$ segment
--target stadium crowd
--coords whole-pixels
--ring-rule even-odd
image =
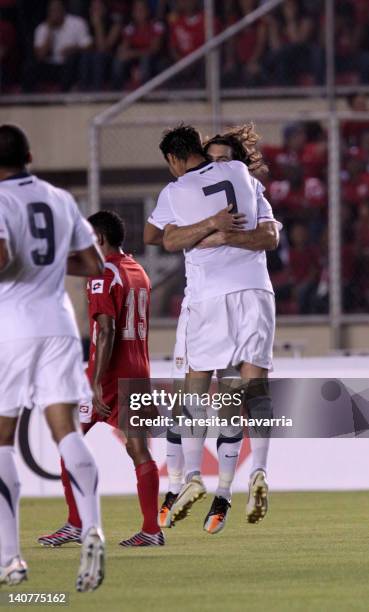
[[[180,58],[190,53],[205,41],[205,19],[201,0],[23,0],[0,0],[0,89],[3,93],[34,92],[131,90]],[[328,312],[329,298],[327,220],[327,140],[324,128],[315,123],[289,125],[284,128],[282,147],[264,146],[263,152],[270,169],[266,190],[276,212],[286,228],[278,251],[269,255],[269,265],[276,290],[278,309],[281,314],[319,314]],[[317,85],[324,83],[324,44],[325,26],[324,3],[319,0],[286,0],[281,7],[227,43],[222,50],[222,86]],[[365,270],[369,259],[369,124],[354,122],[342,126],[342,203],[343,227],[342,266],[344,278],[343,300],[345,312],[364,312],[369,308],[369,284]],[[337,79],[340,84],[369,83],[369,3],[365,0],[336,0],[336,60]],[[216,0],[215,30],[220,31],[257,7],[261,0]],[[203,83],[204,68],[200,63],[171,84],[175,87],[197,87]],[[348,101],[354,110],[367,110],[366,100],[361,96],[354,96]]]
[[[285,230],[278,251],[269,253],[269,267],[276,293],[279,312],[283,314],[323,314],[328,312],[329,304],[328,227],[327,140],[325,131],[318,122],[288,124],[284,129],[283,144],[279,147],[264,146],[264,155],[270,169],[267,190],[277,218],[284,222]],[[367,312],[369,307],[369,285],[367,275],[369,257],[369,121],[354,122],[348,121],[342,125],[341,138],[342,172],[341,177],[342,209],[342,245],[343,307],[345,312]],[[357,94],[349,98],[348,104],[358,111],[368,110],[366,98]]]
[[[190,53],[205,41],[205,20],[202,0],[64,0],[0,0],[0,40],[1,92],[21,92],[129,90],[134,88],[167,66]],[[321,0],[286,0],[280,8],[248,28],[223,47],[222,82],[224,87],[304,85],[318,85],[324,83],[324,37],[325,27],[324,4]],[[340,84],[369,83],[369,6],[367,0],[336,0],[336,57],[337,79]],[[255,9],[263,0],[216,0],[215,30],[219,31]],[[203,68],[201,63],[172,84],[174,86],[197,87],[203,84]]]

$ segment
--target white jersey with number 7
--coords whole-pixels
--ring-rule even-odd
[[[237,161],[221,163],[206,162],[189,171],[175,182],[168,185],[161,193],[156,207],[149,221],[164,228],[168,223],[180,226],[192,225],[215,214],[230,204],[234,206],[233,211],[244,213],[247,219],[246,230],[255,229],[260,221],[274,220],[271,207],[262,194],[262,185],[251,176],[244,163]],[[267,268],[265,251],[253,251],[227,246],[222,246],[217,248],[199,249],[194,248],[185,252],[187,283],[191,302],[199,302],[213,297],[247,289],[260,289],[273,292]],[[257,201],[262,197],[264,211],[261,219],[259,214],[260,206]]]

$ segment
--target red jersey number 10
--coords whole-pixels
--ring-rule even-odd
[[[147,288],[140,288],[137,296],[135,288],[131,288],[127,296],[125,305],[127,310],[126,321],[122,336],[124,340],[130,340],[134,341],[137,337],[142,340],[146,340],[147,330],[147,315],[148,293]],[[136,328],[136,298],[138,302],[138,315],[137,330]]]

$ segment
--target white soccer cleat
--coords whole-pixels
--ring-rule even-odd
[[[266,473],[262,470],[256,470],[252,475],[249,484],[249,495],[246,507],[246,518],[249,523],[259,523],[265,516],[268,509],[268,485],[266,479]]]
[[[28,568],[26,562],[18,556],[11,561],[9,565],[4,567],[0,567],[0,585],[5,584],[11,586],[17,585],[24,581],[28,579]]]
[[[190,481],[184,485],[171,509],[171,525],[174,525],[178,521],[184,519],[188,514],[194,503],[206,497],[206,490],[204,484],[200,475],[194,475]]]
[[[86,592],[95,590],[100,586],[104,579],[105,551],[105,540],[101,529],[95,528],[91,528],[88,532],[83,541],[82,546],[79,570],[76,585],[77,592]]]

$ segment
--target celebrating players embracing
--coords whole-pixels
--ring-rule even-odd
[[[242,442],[242,435],[237,431],[225,431],[221,429],[217,441],[219,469],[219,482],[213,502],[204,522],[204,529],[210,534],[219,533],[224,527],[231,500],[231,488],[237,465],[238,457]],[[242,126],[236,127],[221,135],[217,135],[206,142],[204,146],[204,152],[209,160],[222,162],[234,160],[242,161],[254,176],[265,177],[268,171],[261,154],[257,148],[258,136],[252,123],[248,123]],[[169,526],[170,512],[181,488],[183,465],[183,456],[179,426],[168,429],[167,436],[167,462],[169,483],[168,492],[162,505],[159,516],[159,524]],[[247,231],[248,249],[253,250],[267,250],[276,248],[278,232],[281,226],[274,218],[270,204],[263,195],[264,188],[258,180],[252,179],[257,193],[257,229]],[[265,483],[265,478],[269,441],[267,437],[259,438],[252,436],[250,440],[252,462],[247,517],[249,522],[259,522],[265,515],[267,508],[267,497],[260,498],[253,484],[261,471]],[[186,370],[186,332],[189,310],[189,292],[187,286],[177,327],[176,342],[173,360],[173,375],[176,379],[184,377]],[[154,210],[145,226],[145,241],[151,244],[159,244],[163,238],[163,229],[168,218],[168,213],[162,205]],[[239,373],[235,368],[217,372],[220,384],[224,376],[239,377]]]
[[[161,192],[157,206],[158,213],[162,213],[164,232],[164,246],[170,251],[185,249],[186,270],[189,303],[186,330],[186,347],[189,369],[186,383],[191,392],[207,391],[213,371],[234,367],[239,369],[249,414],[271,415],[271,406],[266,375],[271,366],[275,318],[274,296],[267,270],[265,252],[260,245],[260,236],[256,229],[258,217],[258,186],[243,163],[236,161],[214,164],[205,156],[198,132],[190,126],[182,126],[166,133],[160,147],[173,175],[179,178]],[[181,436],[185,462],[186,482],[171,509],[171,523],[184,517],[194,501],[204,496],[205,489],[200,476],[200,469],[204,439],[207,430],[198,427]],[[247,513],[248,521],[259,520],[265,511],[263,506],[267,491],[264,470],[259,470],[252,475]],[[278,242],[278,229],[271,218],[268,229],[275,246]],[[194,418],[204,416],[204,408],[199,406],[185,408]],[[261,431],[251,433],[261,439]]]

